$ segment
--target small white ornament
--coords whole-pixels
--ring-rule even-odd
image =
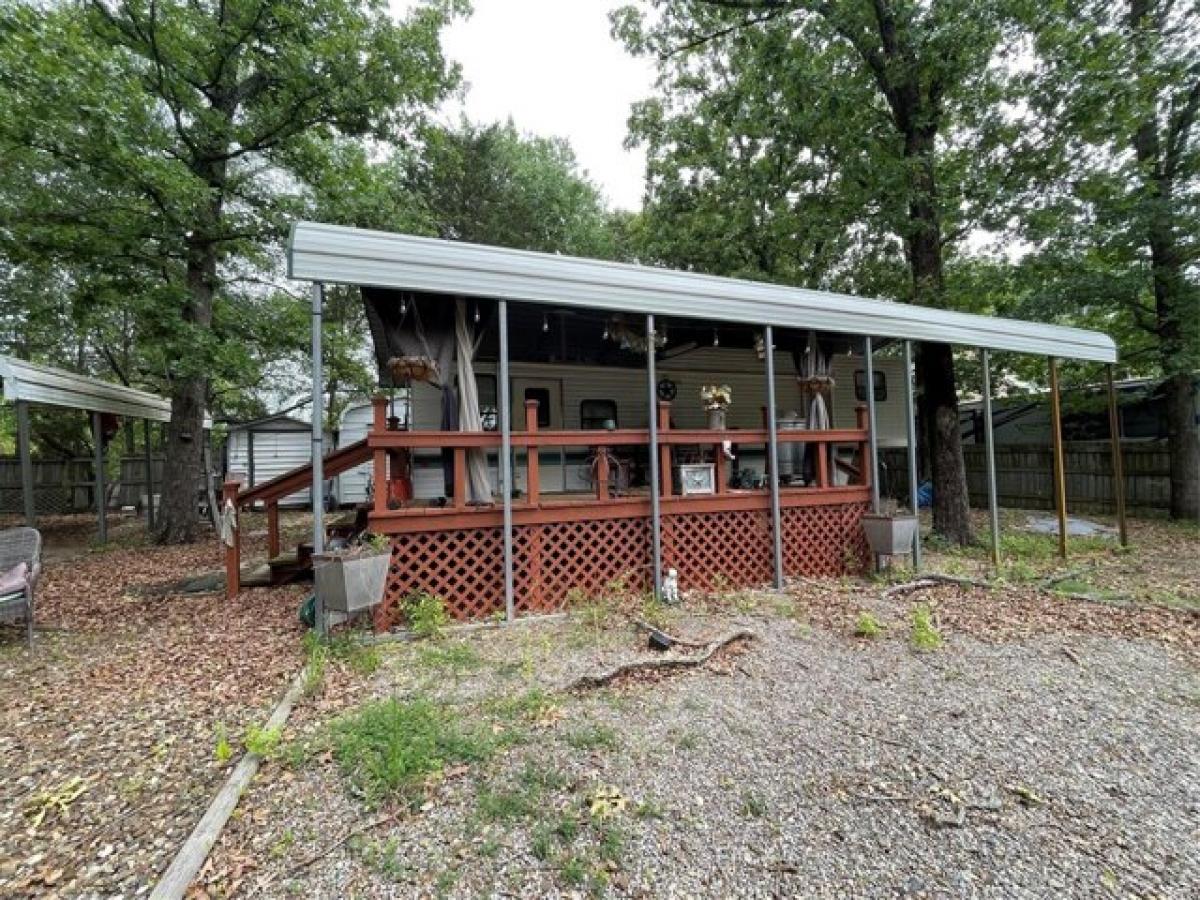
[[[678,574],[677,569],[671,568],[667,572],[662,585],[662,599],[664,603],[675,604],[679,602]]]

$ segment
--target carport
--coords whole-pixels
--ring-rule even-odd
[[[3,383],[3,400],[14,403],[17,421],[17,450],[20,463],[24,512],[27,523],[32,527],[37,523],[29,413],[30,405],[67,408],[90,413],[94,446],[94,484],[99,541],[107,540],[102,423],[102,416],[109,415],[142,420],[148,501],[146,507],[147,528],[154,526],[153,488],[150,447],[152,423],[167,423],[171,416],[170,400],[154,394],[65,370],[0,355],[0,379]],[[206,435],[211,426],[211,419],[206,417],[204,426]],[[205,458],[209,454],[205,443]]]

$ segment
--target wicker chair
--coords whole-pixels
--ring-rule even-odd
[[[27,641],[31,649],[33,642],[34,605],[34,592],[41,570],[41,555],[42,537],[36,529],[28,527],[19,527],[0,531],[0,576],[24,562],[28,568],[22,586],[15,590],[11,589],[0,595],[0,622],[13,622],[23,616],[26,622]]]

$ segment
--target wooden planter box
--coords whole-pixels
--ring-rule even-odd
[[[911,553],[918,524],[918,517],[910,515],[886,515],[868,514],[862,517],[863,526],[872,554],[879,556],[891,556]]]
[[[327,611],[336,611],[349,614],[369,609],[382,601],[390,557],[389,553],[362,556],[323,555],[314,557],[314,580],[315,588]]]

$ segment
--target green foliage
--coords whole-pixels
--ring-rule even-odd
[[[934,651],[942,646],[942,636],[934,624],[932,611],[928,604],[919,604],[913,610],[911,622],[910,645],[916,650],[920,652]]]
[[[856,621],[854,629],[854,634],[859,637],[872,639],[880,635],[886,626],[881,623],[873,614],[868,611],[863,611],[859,615]]]
[[[612,727],[603,725],[588,725],[565,733],[564,738],[568,745],[577,750],[591,751],[596,750],[613,751],[619,746],[617,733]]]
[[[404,601],[405,615],[410,630],[417,638],[436,639],[441,637],[445,628],[451,622],[441,597],[419,590],[407,596]]]
[[[265,758],[273,756],[279,746],[282,734],[282,729],[278,727],[269,728],[255,725],[251,725],[247,729],[244,739],[244,744],[248,752]]]
[[[445,645],[435,644],[421,647],[418,651],[417,660],[423,667],[438,669],[447,669],[457,674],[478,668],[483,665],[483,659],[473,646],[463,643]]]
[[[218,723],[215,730],[215,737],[214,758],[220,764],[224,764],[230,761],[233,755],[233,748],[229,740],[227,730],[224,723]]]
[[[439,773],[446,764],[481,761],[491,753],[492,743],[481,734],[464,727],[449,709],[422,698],[405,702],[393,698],[369,703],[336,723],[332,730],[334,756],[356,791],[369,803],[375,804],[391,799],[410,799],[424,778]]]

